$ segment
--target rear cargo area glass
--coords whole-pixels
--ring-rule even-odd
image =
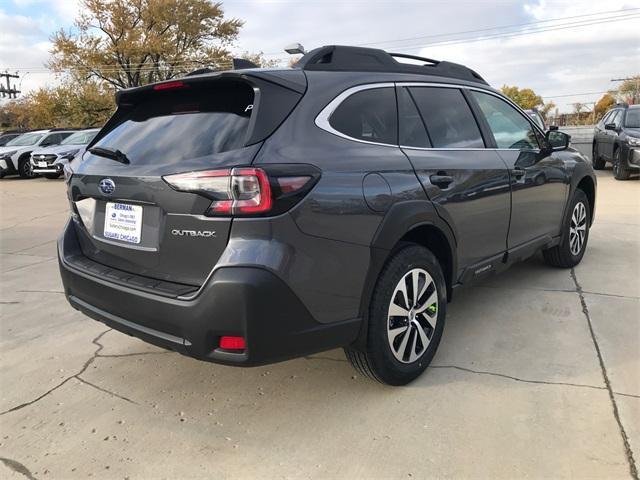
[[[249,85],[239,82],[199,85],[189,85],[176,89],[155,91],[127,110],[119,123],[93,146],[119,150],[126,155],[132,165],[179,163],[184,160],[207,157],[223,152],[242,148],[245,142],[255,96],[253,90]]]

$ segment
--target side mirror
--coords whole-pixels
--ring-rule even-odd
[[[567,133],[561,132],[557,130],[551,130],[546,133],[545,138],[549,147],[552,151],[559,151],[567,149],[569,145],[571,138]]]
[[[608,123],[604,125],[605,130],[610,130],[615,131],[617,128],[615,123]]]

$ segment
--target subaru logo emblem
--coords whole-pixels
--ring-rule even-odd
[[[104,178],[106,179],[102,179],[99,183],[99,189],[103,194],[107,195],[111,195],[115,190],[115,182],[109,178]]]

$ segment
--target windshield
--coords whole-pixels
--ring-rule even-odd
[[[44,133],[34,133],[30,134],[25,134],[18,137],[10,141],[5,145],[9,146],[27,146],[36,144],[44,135]]]
[[[640,108],[634,108],[632,109],[628,109],[626,116],[625,123],[625,128],[640,128]]]
[[[71,135],[62,141],[60,145],[85,145],[89,143],[93,139],[97,133],[97,129],[96,131],[84,131],[75,133]]]
[[[245,84],[232,83],[206,89],[192,88],[155,95],[142,101],[129,111],[122,121],[99,140],[94,146],[117,150],[125,154],[132,163],[137,165],[178,163],[185,160],[208,156],[243,147],[246,133],[249,125],[253,101],[253,89]]]

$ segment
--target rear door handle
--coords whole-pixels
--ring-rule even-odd
[[[453,184],[454,179],[452,176],[441,174],[435,174],[430,176],[430,180],[432,184],[437,186],[441,188],[447,188],[452,182]]]

